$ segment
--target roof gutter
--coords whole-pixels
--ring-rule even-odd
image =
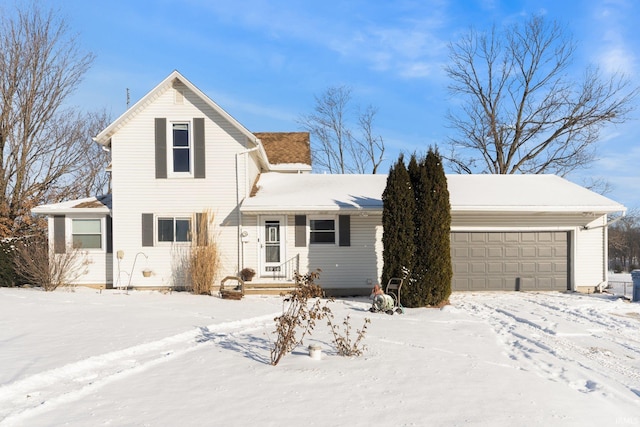
[[[621,215],[618,217],[606,223],[606,224],[594,226],[589,226],[588,224],[582,227],[583,230],[589,230],[608,227],[624,218],[626,215],[626,209],[621,211]]]

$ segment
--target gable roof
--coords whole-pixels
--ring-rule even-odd
[[[311,171],[310,148],[307,162],[303,140],[302,133],[298,132],[286,133],[260,133],[270,141],[275,158],[279,160],[276,164],[267,154],[264,146],[259,137],[251,132],[175,69],[165,79],[92,139],[103,146],[109,146],[112,137],[115,133],[147,107],[147,105],[157,98],[169,88],[180,82],[201,99],[206,104],[224,118],[253,144],[252,150],[257,149],[260,154],[259,161],[269,170],[276,170],[284,172],[307,172]],[[283,153],[288,145],[293,151],[284,157]],[[281,161],[285,159],[296,160],[291,162]]]
[[[447,179],[452,212],[500,212],[539,213],[546,212],[569,213],[583,212],[608,213],[626,211],[623,205],[555,175],[447,175]],[[346,210],[358,210],[376,212],[382,212],[382,195],[386,185],[387,176],[379,174],[369,175],[333,175],[310,174],[288,175],[273,173],[264,173],[259,179],[255,196],[245,199],[241,207],[241,211],[247,213],[286,211],[310,212],[314,211],[331,212]]]
[[[151,102],[167,90],[177,80],[183,84],[200,98],[210,107],[223,117],[238,130],[247,137],[247,139],[258,146],[258,142],[253,134],[222,108],[212,100],[203,92],[176,70],[175,70],[154,88],[102,131],[93,140],[103,145],[108,145],[111,137],[115,133],[134,117],[142,111]]]
[[[258,132],[253,134],[262,142],[270,163],[273,164],[296,163],[300,164],[311,165],[311,153],[309,136],[309,132]]]

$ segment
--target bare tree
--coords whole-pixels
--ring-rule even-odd
[[[618,73],[605,79],[596,68],[587,68],[580,80],[567,75],[576,47],[571,38],[565,35],[565,29],[555,22],[549,23],[539,16],[534,16],[522,24],[508,27],[501,33],[495,28],[486,33],[472,30],[459,41],[450,45],[450,65],[445,69],[452,81],[450,88],[453,94],[460,96],[460,111],[450,112],[448,118],[451,126],[458,134],[450,140],[451,153],[447,158],[457,172],[506,174],[517,173],[553,173],[561,175],[590,164],[595,158],[595,147],[601,127],[613,123],[623,123],[632,108],[632,102],[639,90],[630,88],[629,80]]]
[[[0,16],[0,236],[24,234],[32,225],[29,210],[36,205],[82,195],[87,174],[83,173],[92,144],[87,144],[86,129],[91,118],[63,105],[77,87],[93,60],[93,55],[79,51],[75,36],[69,35],[66,23],[52,11],[44,12],[35,3],[23,9],[17,8],[13,11],[4,10]]]
[[[629,271],[640,267],[640,210],[633,209],[628,212],[626,216],[618,218],[618,221],[614,223],[609,227],[608,236],[609,265],[614,271]]]
[[[107,170],[110,160],[110,152],[104,148],[104,146],[95,142],[91,137],[97,134],[109,125],[111,121],[111,116],[104,109],[97,112],[92,112],[86,113],[84,118],[79,141],[80,149],[87,152],[75,175],[79,178],[75,181],[83,183],[78,190],[78,196],[83,197],[106,194],[111,192],[111,175]]]
[[[356,112],[356,125],[350,121],[353,115],[350,109],[350,103],[352,99],[350,88],[345,86],[328,88],[322,95],[315,97],[314,113],[301,116],[298,121],[312,135],[312,154],[314,165],[331,173],[376,173],[383,159],[384,149],[384,142],[381,136],[374,133],[373,124],[378,110],[370,105],[363,111]]]

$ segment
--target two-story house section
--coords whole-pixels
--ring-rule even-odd
[[[242,235],[240,205],[250,192],[261,172],[306,173],[311,171],[308,132],[254,134],[249,131],[178,72],[174,71],[157,86],[95,137],[95,141],[111,151],[112,196],[104,203],[94,199],[38,207],[33,212],[50,214],[50,236],[58,251],[64,250],[66,244],[79,243],[76,236],[81,228],[102,234],[102,242],[81,245],[91,258],[90,272],[77,280],[78,284],[101,285],[126,285],[149,287],[181,287],[186,277],[181,268],[182,261],[191,244],[196,224],[202,213],[213,216],[211,234],[221,248],[221,271],[235,275],[242,267]],[[273,160],[267,157],[265,147],[273,151]],[[145,277],[143,270],[153,272]],[[89,201],[96,207],[86,207]]]

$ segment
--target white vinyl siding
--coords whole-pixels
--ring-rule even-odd
[[[309,244],[305,247],[296,247],[294,235],[295,231],[295,215],[287,215],[287,239],[286,237],[288,259],[300,254],[300,269],[303,274],[321,268],[319,282],[324,288],[344,290],[360,289],[364,292],[370,290],[374,283],[379,282],[382,272],[382,236],[381,215],[362,216],[358,215],[351,216],[350,232],[351,236],[350,246],[344,246],[321,244]],[[251,266],[251,262],[258,262],[252,255],[258,251],[247,250],[245,265]],[[246,226],[250,231],[253,227],[248,226],[255,224],[256,216],[245,216]],[[338,216],[335,216],[336,225]]]

